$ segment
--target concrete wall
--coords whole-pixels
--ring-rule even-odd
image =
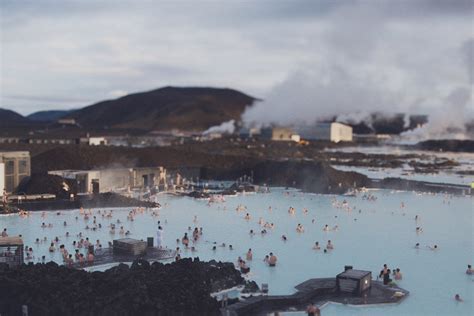
[[[331,138],[330,140],[337,143],[337,142],[344,141],[352,141],[353,137],[352,131],[352,127],[347,125],[336,122],[331,124]]]

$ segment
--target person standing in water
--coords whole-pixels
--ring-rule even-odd
[[[249,249],[246,255],[246,259],[247,261],[251,261],[253,257],[252,251],[253,250]]]
[[[158,226],[157,237],[156,244],[157,248],[162,248],[163,238],[163,231],[161,226]]]
[[[268,263],[270,267],[275,267],[277,261],[277,257],[271,252],[269,255]]]

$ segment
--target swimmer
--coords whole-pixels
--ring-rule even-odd
[[[470,275],[474,274],[474,270],[473,270],[471,265],[470,264],[466,267],[468,267],[466,271],[466,274]]]
[[[49,252],[54,252],[56,250],[54,244],[55,243],[51,243],[49,248]]]
[[[246,255],[246,260],[251,261],[253,257],[252,249],[249,249]]]
[[[266,255],[264,259],[263,258],[263,262],[268,263],[269,259],[269,255]]]
[[[282,235],[282,239],[283,241],[287,241],[287,239],[286,235]]]
[[[434,250],[433,251],[438,249],[438,246],[436,244],[433,246],[427,246],[430,250]]]
[[[398,267],[395,271],[394,269],[395,274],[394,279],[397,280],[401,280],[402,278],[402,273],[401,273],[399,268]]]
[[[188,247],[189,241],[189,239],[187,233],[185,233],[182,239],[182,244],[186,246],[184,247]]]
[[[329,224],[326,224],[323,229],[323,231],[330,231],[330,229],[328,225]]]
[[[420,245],[419,243],[416,243],[415,247],[413,248],[418,249],[419,249]]]
[[[303,225],[299,224],[298,223],[296,230],[296,231],[300,233],[304,232],[304,228]]]
[[[69,254],[68,258],[65,261],[65,262],[69,268],[72,268],[74,261],[72,258],[72,254]]]
[[[326,248],[329,250],[335,249],[334,248],[334,247],[332,243],[331,244],[331,240],[328,240]]]
[[[274,267],[276,266],[277,258],[272,252],[269,255],[268,264],[270,267]]]
[[[250,272],[250,268],[247,266],[246,262],[242,260],[240,264],[240,271],[245,274],[246,274]]]
[[[80,256],[79,249],[76,249],[75,252],[75,258],[77,262],[80,258]]]
[[[454,298],[455,300],[459,302],[463,302],[463,300],[460,296],[459,294],[456,294]]]
[[[321,247],[320,246],[318,241],[316,241],[313,247],[314,250],[320,250]]]
[[[87,256],[87,262],[90,264],[92,264],[94,260],[94,254],[90,251]]]

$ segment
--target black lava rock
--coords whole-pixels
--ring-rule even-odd
[[[30,265],[23,265],[15,269],[9,269],[0,264],[0,315],[21,315],[22,305],[27,305],[30,315],[219,315],[219,303],[209,295],[215,291],[243,284],[244,280],[231,263],[216,262],[211,264],[194,259],[183,259],[169,264],[156,263],[151,264],[143,260],[137,260],[130,268],[126,265],[122,264],[102,272],[89,272],[67,268],[53,263]]]

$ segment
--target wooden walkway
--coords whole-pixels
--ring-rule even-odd
[[[92,264],[86,263],[82,265],[77,262],[73,263],[73,267],[80,269],[90,267],[98,266],[107,264],[118,263],[132,262],[137,259],[144,259],[148,261],[155,261],[169,259],[175,257],[175,251],[171,249],[160,249],[153,247],[148,247],[145,255],[140,255],[136,256],[130,255],[114,254],[112,248],[104,248],[100,250],[96,250],[94,261]]]
[[[230,316],[247,315],[266,315],[273,312],[292,311],[304,311],[310,302],[320,306],[330,302],[354,305],[367,305],[397,303],[401,301],[409,292],[401,288],[384,286],[382,282],[372,280],[372,286],[363,296],[359,296],[348,293],[338,293],[336,290],[336,278],[319,278],[306,281],[296,286],[297,292],[291,295],[254,296],[221,309],[221,314]],[[394,295],[396,292],[402,292],[403,296]]]

